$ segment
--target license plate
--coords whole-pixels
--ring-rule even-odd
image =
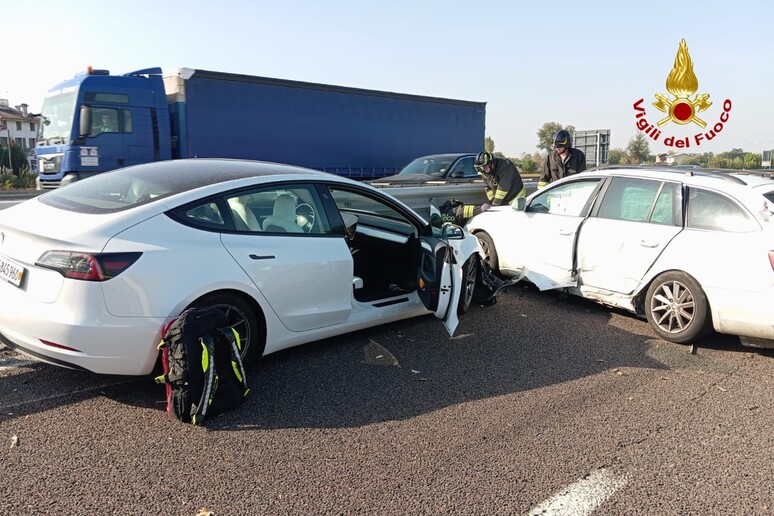
[[[25,273],[25,268],[17,263],[0,255],[0,278],[20,288],[20,286]]]

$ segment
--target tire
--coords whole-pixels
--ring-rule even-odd
[[[224,311],[232,328],[236,329],[242,343],[242,361],[246,365],[258,356],[262,355],[262,344],[259,339],[260,331],[256,314],[250,305],[243,299],[235,294],[223,293],[216,293],[205,296],[194,302],[191,306],[199,308],[206,307],[215,307]]]
[[[457,310],[457,315],[464,315],[469,309],[473,300],[475,291],[479,281],[479,258],[477,254],[472,254],[462,267],[463,277],[463,289],[461,290]]]
[[[684,273],[676,271],[672,271],[660,275],[654,279],[647,291],[645,301],[645,310],[647,319],[659,337],[667,341],[683,344],[698,341],[710,335],[713,330],[710,308],[705,294],[696,280]]]
[[[492,270],[498,274],[500,273],[499,268],[499,262],[496,249],[493,241],[491,237],[488,233],[482,231],[475,234],[478,239],[484,252],[483,260]]]

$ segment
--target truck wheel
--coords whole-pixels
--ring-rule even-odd
[[[242,346],[242,361],[246,365],[255,358],[259,345],[259,330],[256,316],[249,304],[237,295],[228,293],[215,293],[202,297],[190,306],[198,308],[211,307],[218,308],[225,312],[231,327],[235,329],[239,335]]]
[[[478,283],[479,275],[479,256],[473,253],[468,259],[463,266],[463,288],[460,294],[457,310],[458,315],[465,314],[469,309],[472,303],[475,291]]]
[[[710,309],[706,296],[696,280],[684,273],[676,271],[672,271],[662,274],[654,279],[647,291],[645,301],[645,310],[647,319],[659,336],[666,341],[683,344],[698,341],[708,336],[713,330]]]

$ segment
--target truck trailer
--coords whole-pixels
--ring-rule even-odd
[[[259,160],[297,165],[355,178],[371,179],[394,174],[418,155],[452,152],[478,152],[484,145],[486,103],[406,94],[184,68],[166,76],[158,66],[119,75],[91,68],[51,88],[44,99],[36,148],[39,190],[54,188],[88,176],[126,166],[159,160],[215,157]]]

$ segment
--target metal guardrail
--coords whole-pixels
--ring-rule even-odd
[[[431,203],[438,207],[447,200],[456,199],[466,204],[482,204],[488,201],[482,183],[471,183],[469,184],[428,184],[421,186],[384,186],[378,188],[388,193],[421,214],[427,210]],[[533,180],[525,180],[524,185],[528,195],[537,189],[537,182]]]
[[[29,199],[37,196],[45,192],[36,190],[0,190],[0,200],[9,201],[20,200],[18,201]]]

